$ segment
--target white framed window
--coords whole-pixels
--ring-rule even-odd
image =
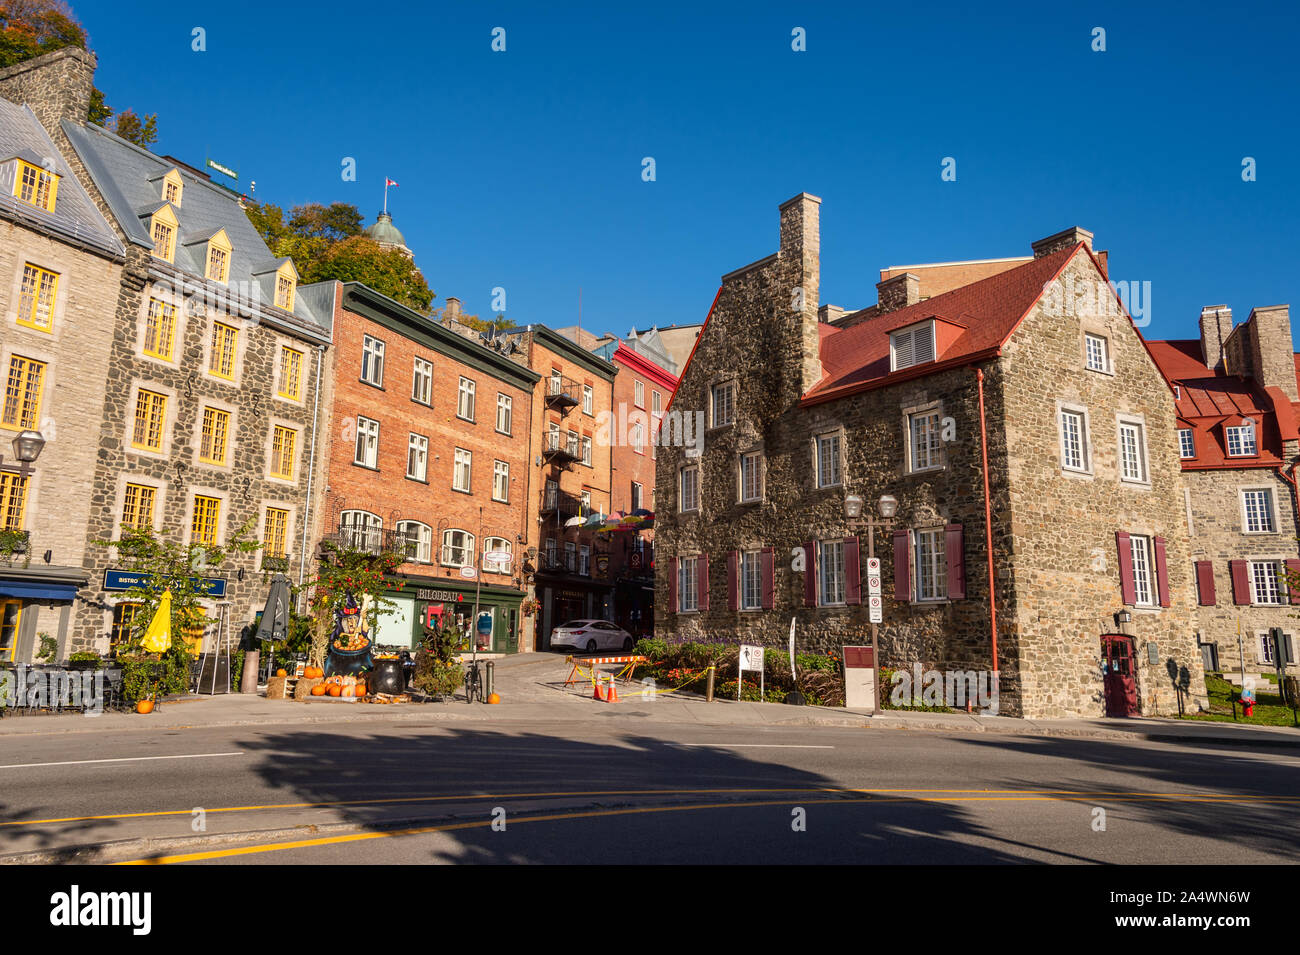
[[[494,463],[493,488],[493,500],[508,503],[509,497],[509,463],[497,460]]]
[[[637,482],[632,482],[630,496],[630,508],[634,511],[642,508],[643,492],[643,485]],[[641,540],[639,534],[636,540]]]
[[[1062,408],[1060,412],[1060,431],[1062,468],[1066,470],[1085,473],[1090,471],[1090,449],[1088,443],[1087,421],[1086,412],[1080,409]]]
[[[634,380],[634,406],[638,408],[644,409],[645,405],[644,392],[644,383],[639,380]]]
[[[363,351],[360,377],[363,382],[382,388],[385,344],[381,339],[368,335],[363,336]]]
[[[576,571],[577,565],[577,547],[576,542],[570,541],[566,541],[564,547],[564,552],[565,570],[571,573]]]
[[[594,412],[594,390],[592,386],[583,384],[582,407],[583,414],[592,415]]]
[[[1261,632],[1257,634],[1260,641],[1260,661],[1264,663],[1271,664],[1275,663],[1273,644],[1270,634],[1267,632]]]
[[[475,395],[476,383],[471,379],[461,376],[459,380],[457,414],[462,419],[473,421],[475,413]]]
[[[1255,456],[1257,451],[1254,428],[1250,425],[1225,427],[1225,430],[1229,456]]]
[[[585,435],[581,437],[581,461],[583,465],[592,466],[592,440],[591,436]]]
[[[840,540],[818,542],[818,603],[822,606],[831,606],[845,604],[845,581],[844,542]]]
[[[761,587],[762,583],[761,560],[761,551],[745,551],[740,554],[740,565],[739,569],[740,583],[739,605],[741,610],[752,610],[761,609],[762,598]]]
[[[1130,539],[1135,605],[1140,606],[1152,607],[1156,605],[1155,587],[1152,568],[1154,567],[1152,541],[1148,536],[1131,535]]]
[[[660,392],[656,391],[652,391],[652,415],[659,416],[662,411],[662,400]]]
[[[455,448],[454,460],[453,490],[471,492],[472,468],[472,453],[467,449]]]
[[[944,528],[917,529],[913,533],[913,547],[915,599],[919,602],[946,600],[947,573]]]
[[[475,539],[474,535],[466,531],[458,529],[449,529],[443,532],[441,546],[441,563],[446,566],[461,567],[475,565]]]
[[[1243,534],[1276,533],[1272,490],[1265,488],[1255,488],[1241,490],[1243,521]]]
[[[940,412],[937,409],[908,414],[908,429],[909,471],[914,472],[942,468],[944,463],[941,436]]]
[[[1148,482],[1148,470],[1144,430],[1142,423],[1132,420],[1121,420],[1118,429],[1120,474],[1122,481],[1144,483]]]
[[[340,516],[340,533],[344,546],[362,551],[375,552],[380,548],[382,541],[383,520],[376,514],[359,510],[344,510]]]
[[[893,332],[890,336],[891,371],[895,371],[932,361],[935,357],[934,324],[932,320]]]
[[[1284,602],[1280,583],[1281,565],[1276,561],[1249,561],[1252,604],[1263,605],[1279,605]]]
[[[1090,333],[1085,333],[1085,349],[1086,367],[1091,370],[1110,373],[1109,344],[1105,337]]]
[[[814,443],[815,457],[815,475],[818,488],[836,486],[842,483],[841,435],[838,431],[817,436]]]
[[[585,489],[580,492],[580,512],[583,517],[589,516],[592,512],[591,495],[591,491]]]
[[[580,437],[577,431],[569,430],[567,434],[567,438],[566,449],[569,455],[575,459],[580,459]]]
[[[1179,428],[1178,433],[1180,458],[1187,459],[1195,457],[1195,443],[1193,430],[1189,428]]]
[[[590,576],[590,555],[591,549],[589,545],[585,544],[580,544],[578,550],[578,559],[577,572],[581,575],[586,576]]]
[[[406,476],[422,482],[427,480],[428,437],[410,432],[408,442],[408,456]]]
[[[414,360],[413,375],[412,400],[427,405],[431,404],[433,365],[431,361],[417,357]]]
[[[371,468],[377,468],[377,454],[379,435],[379,422],[359,415],[357,421],[357,432],[354,463]]]
[[[712,427],[720,427],[732,424],[734,420],[735,404],[735,387],[734,383],[729,382],[724,384],[716,385],[712,388]],[[637,407],[643,407],[644,397],[641,388],[641,382],[637,382],[638,392],[641,397]]]
[[[512,419],[512,398],[502,393],[498,393],[496,420],[496,431],[503,434],[511,435]]]
[[[698,610],[698,557],[685,557],[678,560],[678,612],[692,612]]]
[[[396,528],[400,537],[404,538],[403,552],[409,560],[425,563],[431,562],[432,529],[427,525],[417,521],[402,521],[397,523]]]
[[[683,512],[695,511],[699,509],[699,466],[682,467],[679,480],[680,484],[679,510]]]
[[[490,537],[485,539],[483,571],[507,574],[511,573],[512,553],[512,543],[508,539],[499,537]],[[493,552],[507,555],[504,560],[489,560],[486,555]]]
[[[761,500],[762,496],[762,452],[755,451],[740,455],[740,472],[739,476],[740,502],[751,502]]]

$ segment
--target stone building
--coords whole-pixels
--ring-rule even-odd
[[[209,579],[207,609],[236,635],[266,600],[269,570],[280,569],[302,577],[306,557],[299,543],[310,520],[310,462],[314,453],[320,355],[329,343],[329,314],[318,315],[308,295],[300,295],[292,261],[273,258],[233,194],[183,163],[154,155],[86,122],[93,82],[94,55],[71,48],[31,60],[0,77],[0,95],[28,104],[124,250],[119,282],[97,304],[113,310],[113,321],[91,348],[67,349],[59,357],[63,380],[100,378],[103,396],[93,419],[95,458],[73,476],[89,504],[66,532],[81,535],[86,584],[79,590],[64,650],[106,650],[122,635],[136,608],[120,598],[131,582],[114,561],[114,551],[93,542],[118,537],[122,524],[144,524],[196,548],[225,543],[240,528],[263,549],[235,560]]]
[[[438,323],[359,283],[319,283],[330,303],[334,344],[324,373],[330,384],[321,444],[326,505],[320,510],[316,538],[366,550],[404,553],[406,559],[394,576],[401,585],[386,596],[393,605],[381,618],[376,639],[384,645],[414,647],[430,617],[456,617],[468,629],[477,598],[481,615],[491,619],[491,638],[480,642],[484,649],[509,653],[519,649],[523,591],[522,545],[531,527],[529,431],[536,374],[482,341],[452,329],[453,317]],[[481,588],[468,573],[481,573]],[[456,299],[447,300],[454,316]]]
[[[703,448],[666,433],[659,449],[656,527],[656,634],[665,637],[784,644],[793,617],[798,647],[816,651],[869,642],[862,572],[870,549],[881,558],[884,583],[879,663],[887,667],[1000,673],[1000,712],[1035,717],[1093,716],[1108,712],[1170,713],[1204,696],[1203,672],[1194,637],[1196,611],[1181,472],[1173,445],[1174,397],[1111,289],[1089,233],[1074,228],[1033,244],[1033,258],[931,296],[913,272],[879,282],[877,305],[830,322],[819,320],[819,199],[802,193],[781,206],[778,252],[726,275],[664,421],[701,412],[706,420]],[[899,502],[889,534],[870,541],[846,517],[846,498],[854,494],[872,505],[887,493]]]
[[[41,651],[42,635],[57,641],[54,662],[66,656],[72,629],[72,611],[78,590],[86,586],[87,527],[109,359],[105,343],[112,339],[125,249],[73,173],[63,154],[29,107],[0,98],[0,364],[6,379],[0,415],[0,644],[0,661],[32,662]],[[30,475],[20,473],[11,442],[24,432],[39,432],[45,443]],[[9,80],[30,70],[13,67],[0,73],[0,89],[13,96]]]
[[[1286,569],[1300,574],[1295,468],[1300,455],[1300,388],[1287,305],[1255,308],[1246,321],[1234,327],[1231,308],[1218,304],[1201,310],[1199,339],[1150,342],[1151,352],[1175,391],[1178,418],[1176,440],[1186,487],[1189,541],[1197,585],[1199,635],[1205,668],[1237,675],[1275,671],[1278,661],[1268,630],[1283,628],[1282,662],[1295,671],[1297,622],[1292,604],[1300,602],[1300,594],[1291,591],[1282,575]]]

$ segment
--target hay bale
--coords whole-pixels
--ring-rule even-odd
[[[266,699],[283,699],[287,698],[287,689],[289,678],[285,677],[270,677],[267,683]]]
[[[310,698],[312,688],[324,682],[323,678],[311,678],[299,677],[294,690],[294,699],[299,700]]]

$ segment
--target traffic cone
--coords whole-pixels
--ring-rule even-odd
[[[600,685],[600,680],[596,679],[593,679],[593,699],[599,701],[605,702],[605,697],[602,692]]]
[[[609,677],[609,685],[606,702],[611,703],[615,703],[619,702],[616,690],[614,677],[611,673]]]

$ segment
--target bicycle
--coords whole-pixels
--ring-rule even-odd
[[[480,703],[486,702],[483,683],[483,679],[480,669],[481,665],[477,661],[467,665],[464,678],[467,702],[473,704],[476,695]]]

